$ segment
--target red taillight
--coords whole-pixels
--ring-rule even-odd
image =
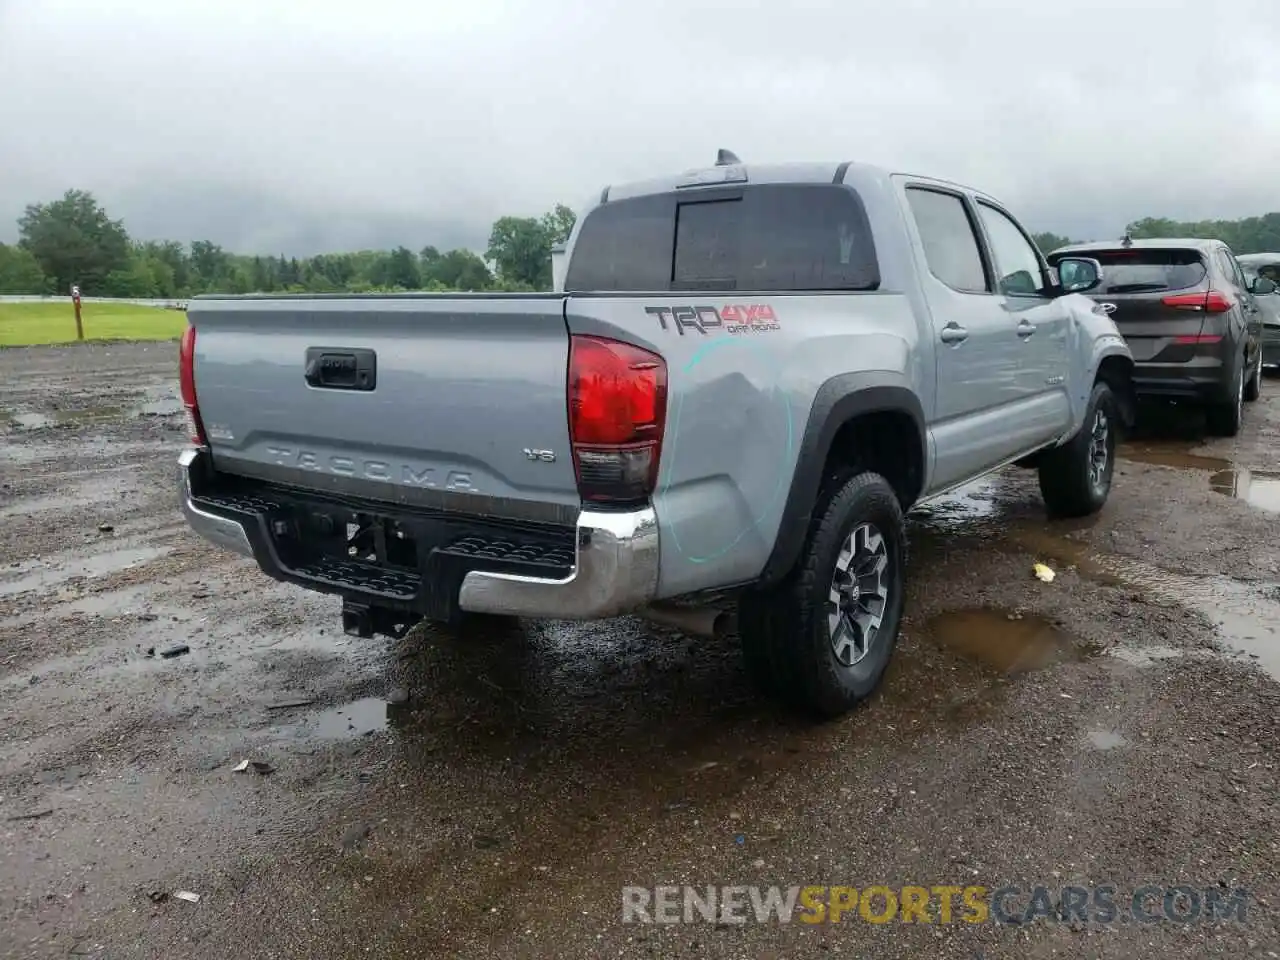
[[[195,386],[195,360],[196,328],[189,325],[183,334],[180,344],[179,367],[179,380],[181,397],[188,416],[189,431],[193,442],[206,447],[207,441],[199,411]]]
[[[1221,291],[1211,290],[1206,293],[1197,293],[1173,295],[1162,298],[1162,303],[1166,306],[1182,309],[1218,313],[1226,312],[1233,308],[1234,302]]]
[[[1180,335],[1173,338],[1173,343],[1184,345],[1209,344],[1221,342],[1222,337],[1219,335]]]
[[[656,354],[630,344],[598,337],[576,336],[571,337],[568,380],[569,421],[575,468],[580,495],[587,501],[635,501],[649,496],[655,489],[666,415],[667,374],[665,361]]]

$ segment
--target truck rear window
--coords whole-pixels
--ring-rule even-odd
[[[1128,249],[1078,252],[1078,255],[1097,259],[1103,268],[1103,283],[1090,295],[1150,292],[1185,289],[1197,286],[1206,278],[1207,270],[1200,252],[1188,249]],[[1053,260],[1069,254],[1060,251]]]
[[[881,282],[871,230],[860,197],[846,186],[819,184],[769,185],[705,194],[661,194],[606,203],[587,215],[573,249],[564,287],[577,292],[656,292],[672,290],[740,290],[773,291],[875,290]]]

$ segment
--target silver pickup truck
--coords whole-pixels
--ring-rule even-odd
[[[563,291],[552,294],[209,296],[192,299],[180,352],[181,386],[195,444],[180,459],[181,503],[190,525],[208,540],[252,558],[273,578],[342,597],[344,628],[355,634],[400,636],[422,618],[459,621],[481,615],[590,620],[635,612],[700,634],[724,630],[727,618],[708,598],[738,597],[737,625],[748,673],[766,691],[817,716],[838,716],[876,689],[895,645],[904,602],[905,510],[1010,463],[1037,469],[1050,512],[1073,517],[1100,510],[1111,486],[1117,432],[1131,416],[1131,355],[1110,319],[1085,295],[1102,275],[1096,261],[1075,257],[1051,271],[1027,233],[997,200],[963,186],[852,163],[746,166],[724,151],[713,167],[686,174],[605,189],[591,200],[569,240]]]

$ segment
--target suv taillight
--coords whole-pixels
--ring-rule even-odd
[[[571,337],[568,380],[568,394],[570,434],[579,492],[584,500],[614,502],[643,500],[655,490],[666,415],[667,373],[665,361],[657,354],[623,342],[598,337],[576,336]]]
[[[1182,309],[1212,313],[1221,313],[1229,311],[1234,305],[1233,301],[1222,292],[1215,290],[1211,290],[1205,293],[1198,293],[1171,295],[1162,298],[1162,303],[1166,306]]]
[[[207,446],[207,440],[199,411],[195,386],[195,358],[196,330],[194,326],[189,325],[181,337],[179,360],[179,378],[181,398],[187,414],[190,435],[193,442],[202,446]]]

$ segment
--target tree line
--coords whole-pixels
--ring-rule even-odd
[[[462,248],[443,251],[429,244],[416,252],[406,247],[295,257],[236,254],[212,242],[140,241],[130,237],[122,221],[112,219],[90,192],[70,189],[59,200],[28,205],[18,222],[19,242],[15,245],[0,244],[0,294],[67,294],[75,283],[85,296],[141,298],[184,298],[201,293],[433,291],[527,291],[551,289],[551,247],[566,240],[575,223],[575,212],[561,204],[539,218],[504,216],[493,223],[485,256]],[[1133,237],[1204,237],[1224,240],[1237,254],[1280,250],[1280,212],[1245,219],[1180,222],[1164,218],[1144,218],[1128,225],[1127,232]],[[1045,253],[1074,241],[1047,231],[1033,237]]]
[[[1166,218],[1143,218],[1127,225],[1125,232],[1134,239],[1163,238],[1194,238],[1217,239],[1226,243],[1236,255],[1266,252],[1280,252],[1280,211],[1263,215],[1234,220],[1178,221]],[[1043,252],[1047,253],[1059,247],[1082,241],[1048,232],[1033,235],[1034,240]]]
[[[462,248],[443,251],[428,245],[417,251],[404,247],[298,257],[235,254],[212,242],[141,241],[131,238],[121,220],[112,219],[91,193],[73,189],[56,201],[28,205],[18,222],[19,240],[16,245],[0,244],[0,294],[68,294],[74,283],[84,296],[139,298],[184,298],[203,293],[310,293],[412,290],[443,291],[530,291],[551,289],[551,247],[566,240],[575,223],[575,212],[560,203],[540,218],[504,216],[493,223],[485,257]]]

